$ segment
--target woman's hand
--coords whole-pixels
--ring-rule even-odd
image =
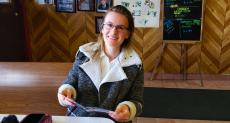
[[[130,112],[129,107],[125,104],[121,104],[123,105],[119,105],[116,109],[115,112],[109,112],[109,116],[116,120],[116,121],[121,122],[128,122],[130,117]]]
[[[76,103],[75,102],[73,99],[73,91],[72,93],[71,89],[64,89],[63,91],[59,92],[58,93],[58,99],[59,103],[63,106],[69,106],[67,105],[75,106]]]

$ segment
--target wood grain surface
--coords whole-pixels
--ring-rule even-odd
[[[5,62],[1,62],[0,65],[0,113],[26,114],[36,112],[44,112],[49,113],[55,115],[65,115],[65,108],[61,107],[58,102],[57,97],[57,90],[60,85],[65,78],[69,70],[73,63],[48,63],[26,62],[25,63],[19,62],[15,62],[9,63]]]

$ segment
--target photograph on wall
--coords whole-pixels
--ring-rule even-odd
[[[106,12],[108,8],[110,8],[112,6],[113,2],[112,0],[96,0],[96,11],[99,12]]]
[[[11,2],[11,0],[0,0],[0,4],[6,4]]]
[[[39,4],[53,4],[55,2],[52,0],[37,0],[35,1]]]
[[[135,27],[159,27],[160,11],[160,0],[126,0],[114,0],[114,5],[122,5],[129,9],[131,12],[134,18]]]
[[[56,11],[59,12],[73,13],[76,12],[76,0],[56,0]]]
[[[95,0],[77,0],[77,9],[80,11],[94,11],[95,9]]]
[[[102,29],[103,20],[103,16],[96,16],[95,19],[95,31],[97,34],[100,33],[101,27]]]

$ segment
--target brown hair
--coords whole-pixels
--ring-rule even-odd
[[[129,38],[124,41],[121,47],[125,47],[129,45],[130,43],[131,38],[134,30],[134,20],[130,11],[125,7],[121,5],[118,5],[114,6],[108,9],[104,17],[105,19],[107,15],[111,12],[116,12],[123,15],[127,18],[129,24],[128,27],[129,34]],[[101,31],[98,37],[98,40],[101,46],[102,50],[104,50],[104,44],[103,39]],[[103,25],[102,26],[101,24],[100,30],[104,27],[102,27]],[[105,22],[101,23],[103,24],[103,23]],[[103,20],[104,22],[104,19]]]

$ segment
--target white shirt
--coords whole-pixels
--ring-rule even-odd
[[[108,57],[103,51],[100,55],[100,57],[101,63],[100,61],[101,67],[101,80],[105,77],[106,73],[108,73],[109,70],[114,66],[116,66],[114,65],[119,63],[119,62],[118,58],[120,57],[118,57],[119,55],[117,57],[110,62]]]

